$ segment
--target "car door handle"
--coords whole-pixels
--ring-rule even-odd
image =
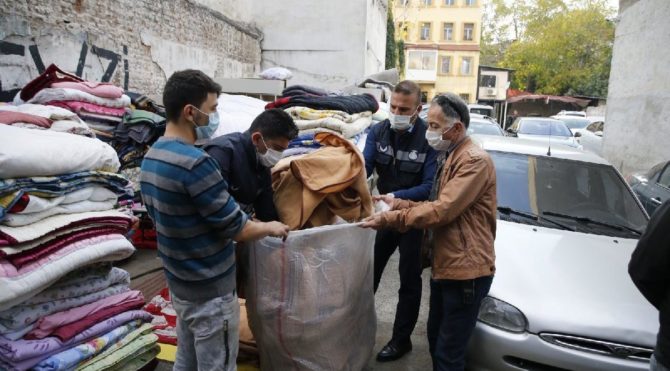
[[[656,198],[652,198],[650,199],[652,203],[659,205],[663,204],[662,203],[662,201],[658,197]]]

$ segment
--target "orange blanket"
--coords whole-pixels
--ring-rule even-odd
[[[363,156],[353,143],[336,134],[330,133],[320,133],[315,136],[315,140],[324,145],[321,149],[306,155],[287,158],[279,162],[272,170],[272,179],[274,192],[274,201],[281,220],[293,230],[333,224],[337,216],[349,222],[358,221],[372,214],[373,206],[366,179],[366,174]]]

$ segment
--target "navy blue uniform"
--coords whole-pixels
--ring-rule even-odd
[[[364,151],[367,175],[371,176],[375,169],[379,177],[377,187],[381,194],[391,193],[397,198],[419,201],[428,200],[436,172],[436,160],[437,154],[428,144],[425,138],[427,127],[424,121],[418,117],[411,129],[401,133],[392,130],[388,120],[379,123],[372,128],[368,135]],[[399,270],[401,283],[399,293],[399,297],[391,342],[400,345],[409,343],[411,334],[416,324],[419,312],[422,286],[421,281],[421,255],[420,248],[423,232],[414,229],[402,234],[394,230],[378,230],[375,246],[374,275],[374,288],[376,292],[384,269],[391,255],[399,246],[400,255]]]

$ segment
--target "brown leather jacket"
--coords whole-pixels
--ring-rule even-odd
[[[494,244],[496,229],[497,202],[496,197],[496,175],[494,165],[488,153],[467,137],[446,159],[439,186],[439,193],[435,201],[417,203],[405,200],[395,200],[393,210],[382,214],[382,223],[384,227],[390,227],[404,231],[410,228],[431,229],[433,233],[433,247],[432,278],[439,279],[464,280],[493,275],[495,271],[495,259]]]

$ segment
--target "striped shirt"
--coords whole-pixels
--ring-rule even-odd
[[[186,300],[204,300],[231,293],[235,288],[235,253],[232,238],[241,231],[248,218],[229,194],[216,162],[202,150],[179,139],[162,137],[154,144],[144,158],[141,168],[141,194],[149,215],[156,225],[158,248],[158,254],[162,259],[170,289],[178,298]]]

